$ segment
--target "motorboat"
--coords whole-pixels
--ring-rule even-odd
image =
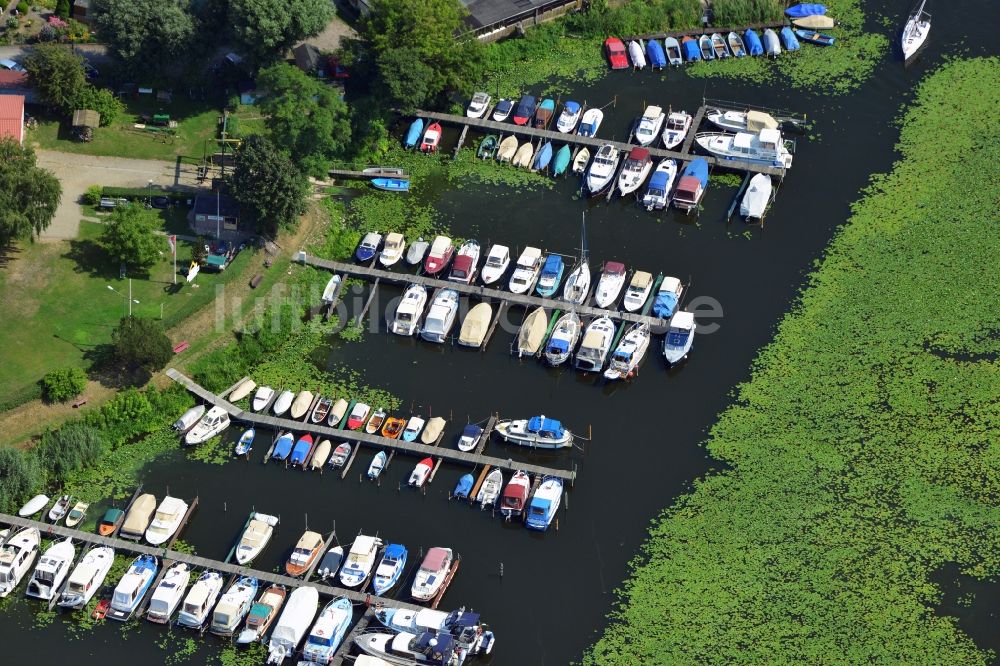
[[[54,523],[58,523],[68,512],[71,505],[72,495],[64,494],[58,498],[48,512],[48,518]]]
[[[274,584],[266,589],[257,601],[252,605],[248,614],[244,628],[236,640],[237,644],[249,644],[263,638],[271,624],[277,616],[285,600],[287,592],[284,586]]]
[[[486,136],[485,136],[481,142],[477,151],[477,157],[484,160],[493,159],[495,156],[499,147],[499,136],[491,134]]]
[[[442,134],[442,129],[439,123],[435,122],[428,125],[424,133],[423,138],[419,146],[419,150],[424,153],[430,153],[434,152],[438,149]]]
[[[428,421],[420,437],[421,443],[432,446],[436,444],[442,433],[447,421],[441,417],[431,417]]]
[[[661,70],[667,65],[667,60],[662,46],[657,39],[651,39],[646,42],[646,56],[651,69]]]
[[[27,585],[26,595],[48,601],[59,593],[59,589],[69,572],[75,558],[76,550],[70,537],[56,542],[47,549],[41,556]]]
[[[654,316],[664,319],[669,319],[677,309],[683,292],[683,286],[677,277],[666,276],[662,281],[657,292],[653,306],[653,312]]]
[[[457,447],[460,451],[467,452],[474,451],[480,442],[484,431],[482,427],[474,424],[469,424],[465,426],[457,444]]]
[[[553,253],[546,256],[535,289],[538,294],[543,297],[551,297],[557,290],[562,279],[565,268],[563,260],[561,256]]]
[[[475,500],[483,510],[488,506],[492,506],[497,502],[503,487],[503,476],[502,471],[498,468],[494,468],[487,476],[480,488],[476,496]]]
[[[425,341],[437,343],[443,343],[447,338],[455,322],[459,306],[459,293],[452,289],[443,289],[439,288],[435,294],[420,331],[420,337]]]
[[[416,118],[409,126],[404,142],[404,147],[408,149],[415,147],[420,139],[423,132],[424,122],[421,118]]]
[[[500,510],[502,515],[508,520],[513,517],[521,515],[526,505],[531,485],[531,480],[529,475],[522,470],[517,470],[504,488],[500,502]]]
[[[343,278],[339,275],[333,275],[328,281],[324,288],[321,299],[322,303],[329,305],[333,303],[338,292]]]
[[[398,582],[404,572],[408,553],[406,548],[399,544],[389,544],[386,548],[373,576],[372,583],[372,590],[377,596],[382,596]]]
[[[726,41],[730,51],[731,51],[732,55],[738,58],[744,57],[747,55],[745,47],[739,35],[735,32],[729,32],[726,37]]]
[[[557,120],[556,127],[557,131],[563,133],[570,133],[574,131],[580,119],[582,111],[580,104],[573,101],[568,101],[564,103],[562,111]]]
[[[786,51],[792,52],[800,50],[800,45],[796,36],[792,29],[788,25],[781,28],[779,35]]]
[[[202,417],[207,409],[204,405],[196,405],[188,410],[172,424],[172,428],[176,431],[181,432],[185,432],[195,425]]]
[[[314,445],[314,440],[311,434],[305,434],[298,439],[290,455],[289,462],[293,465],[304,467],[308,459]]]
[[[316,570],[316,576],[322,581],[326,581],[335,577],[341,566],[344,560],[344,552],[343,547],[338,545],[329,549],[320,562]]]
[[[570,163],[571,159],[572,151],[569,144],[564,144],[556,153],[552,163],[552,176],[560,176],[564,174]]]
[[[747,132],[756,133],[763,129],[778,129],[779,123],[770,115],[764,112],[751,110],[745,112],[731,110],[711,109],[706,112],[706,119],[714,125],[725,131],[734,133],[739,132]]]
[[[534,286],[541,270],[541,252],[538,248],[527,246],[522,252],[517,261],[509,282],[509,290],[515,294],[528,294]]]
[[[417,331],[427,300],[427,288],[420,284],[410,284],[405,291],[397,307],[394,319],[390,326],[390,331],[396,335],[411,336]]]
[[[659,136],[666,118],[666,114],[664,114],[661,107],[652,105],[646,107],[641,117],[636,124],[635,133],[635,138],[641,146],[650,146]]]
[[[692,116],[685,111],[681,111],[675,112],[671,111],[667,116],[661,138],[666,149],[670,150],[675,148],[681,144],[686,136],[691,127],[693,120]]]
[[[764,54],[763,45],[760,38],[755,31],[751,29],[747,29],[744,33],[743,37],[749,56],[760,56]]]
[[[711,40],[712,46],[716,59],[724,59],[729,57],[730,53],[727,47],[725,39],[718,33],[713,33],[711,36]]]
[[[595,302],[598,308],[606,308],[611,306],[617,301],[625,282],[627,272],[624,264],[617,262],[607,262],[604,267],[597,284],[594,294]]]
[[[513,122],[517,125],[526,125],[534,115],[536,108],[536,98],[530,95],[522,95],[513,114]]]
[[[173,536],[177,531],[188,510],[188,504],[182,500],[174,497],[166,496],[158,506],[151,522],[145,532],[146,541],[152,545],[161,545]]]
[[[40,545],[40,534],[38,528],[24,528],[8,538],[8,540],[0,550],[0,598],[6,597],[15,589],[32,565],[38,553]]]
[[[109,508],[105,513],[98,525],[97,529],[100,536],[110,536],[122,525],[125,515],[123,510],[115,508]],[[155,497],[154,502],[155,505]]]
[[[761,220],[770,201],[772,190],[772,182],[770,176],[763,174],[756,174],[750,181],[740,205],[740,214],[749,221],[752,219]]]
[[[686,62],[696,62],[701,60],[700,41],[692,36],[684,36],[681,41],[681,48],[683,57]]]
[[[620,151],[611,144],[603,144],[591,162],[586,177],[586,183],[587,189],[592,196],[604,190],[614,179],[620,159]]]
[[[342,468],[344,465],[350,457],[352,450],[351,444],[347,442],[343,442],[335,448],[330,458],[329,464],[334,468]]]
[[[119,532],[119,537],[129,539],[138,540],[142,538],[150,524],[157,505],[156,499],[154,495],[146,493],[137,497],[130,507]]]
[[[408,485],[412,487],[422,487],[433,469],[434,463],[433,458],[427,457],[418,462],[412,471],[408,479]]]
[[[835,37],[812,30],[795,29],[794,33],[799,40],[819,46],[832,46],[835,42]],[[765,40],[767,36],[765,32]]]
[[[234,582],[220,599],[213,612],[209,630],[214,634],[222,636],[232,636],[235,632],[236,628],[248,614],[252,606],[258,590],[259,582],[257,578],[246,576],[242,576]]]
[[[575,368],[587,372],[598,372],[602,369],[610,350],[616,330],[614,322],[608,317],[601,317],[592,321],[586,328],[581,342],[575,357]]]
[[[591,285],[591,273],[588,260],[584,256],[571,271],[564,284],[563,293],[563,299],[567,302],[578,305],[583,304],[589,294]]]
[[[481,118],[486,115],[492,100],[491,96],[485,92],[476,92],[473,96],[466,110],[466,116],[470,118]]]
[[[278,525],[279,517],[258,512],[254,512],[247,524],[240,538],[235,551],[235,559],[239,565],[245,566],[252,562],[268,544],[274,532],[274,527]]]
[[[604,377],[610,380],[625,379],[629,378],[635,374],[648,349],[650,338],[649,325],[640,322],[633,325],[623,337],[612,354],[608,367],[604,373]]]
[[[595,137],[603,120],[604,115],[602,110],[598,108],[591,108],[583,113],[577,134],[586,137]]]
[[[422,262],[429,248],[430,244],[426,241],[418,237],[417,241],[411,244],[405,255],[406,262],[410,265],[416,265]]]
[[[925,43],[931,27],[931,15],[925,11],[926,0],[922,0],[919,6],[911,12],[904,26],[901,36],[901,48],[904,62],[910,59],[920,48]]]
[[[160,564],[157,558],[152,555],[145,554],[137,557],[131,564],[114,589],[109,607],[105,617],[122,622],[126,621],[131,618],[142,599],[150,588],[158,572]]]
[[[715,52],[711,37],[710,35],[704,34],[698,38],[698,44],[702,59],[707,61],[715,59]]]
[[[167,569],[163,577],[153,590],[145,615],[146,619],[157,624],[167,624],[181,603],[191,578],[191,568],[187,563],[177,562]]]
[[[708,165],[706,160],[702,158],[696,158],[688,163],[679,178],[672,197],[672,206],[687,212],[697,209],[707,187],[708,181]]]
[[[511,161],[513,166],[521,168],[529,168],[531,164],[531,160],[534,153],[534,146],[530,141],[521,145],[518,149]]]
[[[547,329],[548,317],[543,307],[537,307],[527,315],[522,323],[518,333],[516,347],[518,358],[526,355],[537,356],[541,351]]]
[[[668,366],[673,366],[686,358],[692,348],[696,326],[693,313],[686,311],[678,311],[672,316],[664,342],[663,353]]]
[[[726,133],[700,133],[696,135],[696,141],[703,149],[721,159],[755,163],[787,169],[791,167],[793,156],[785,146],[780,132],[775,129],[763,129],[756,134],[741,132],[734,135]]]
[[[498,421],[495,425],[495,431],[504,441],[533,448],[544,448],[549,449],[564,448],[572,446],[573,436],[569,430],[563,427],[560,421],[540,415],[527,419]]]
[[[476,348],[481,347],[492,322],[493,314],[493,307],[488,303],[483,302],[476,305],[469,311],[462,323],[458,339],[459,345]]]
[[[470,284],[474,278],[478,269],[478,265],[480,256],[480,246],[478,242],[474,240],[468,240],[461,246],[456,254],[447,278],[450,281],[465,284]]]
[[[492,284],[498,280],[504,275],[508,268],[510,263],[510,255],[508,247],[500,244],[494,244],[490,248],[480,275],[482,282],[487,285]]]
[[[343,596],[331,600],[321,611],[310,632],[302,649],[302,659],[299,664],[330,664],[341,645],[353,619],[353,607],[351,601]]]
[[[382,545],[381,540],[375,537],[359,534],[355,539],[349,551],[345,561],[339,573],[339,580],[343,586],[350,589],[361,588],[371,574],[376,561],[379,550]]]
[[[371,179],[371,183],[374,188],[385,191],[394,192],[408,192],[410,188],[410,181],[406,178],[397,178],[382,177]]]
[[[458,481],[452,493],[452,497],[459,499],[468,499],[475,480],[472,474],[464,474]]]
[[[275,393],[274,389],[268,386],[261,386],[256,390],[252,403],[252,409],[256,412],[260,412],[264,410],[270,402]]]
[[[553,153],[552,143],[548,140],[539,148],[533,160],[531,169],[534,171],[543,171],[549,166]]]
[[[333,403],[327,418],[327,424],[331,427],[339,427],[339,425],[344,418],[350,405],[346,399],[340,398]]]
[[[316,400],[311,414],[310,415],[310,421],[315,424],[321,424],[326,420],[333,403],[333,399],[329,397],[321,397]]]
[[[612,70],[624,69],[628,69],[628,61],[625,47],[622,41],[616,37],[608,37],[604,43],[605,53]]]
[[[444,583],[451,569],[453,562],[453,552],[451,548],[433,547],[428,550],[415,575],[411,588],[411,596],[418,601],[429,601],[435,597]]]
[[[546,477],[539,486],[530,500],[527,510],[526,526],[530,529],[544,531],[548,529],[557,512],[561,502],[563,487],[562,481],[555,477]]]
[[[590,152],[588,148],[581,148],[579,151],[573,161],[571,169],[574,174],[581,175],[586,171],[590,160]]]
[[[677,164],[675,160],[666,157],[659,163],[654,171],[642,200],[642,204],[649,210],[663,210],[669,202],[669,197],[677,172]]]
[[[398,439],[400,436],[407,420],[399,417],[387,417],[383,425],[381,431],[382,436],[389,439]]]
[[[382,235],[377,232],[369,232],[364,235],[355,252],[355,258],[360,262],[368,262],[375,258],[379,251],[382,241]]]
[[[80,523],[84,518],[89,507],[89,503],[77,501],[73,507],[66,516],[65,523],[67,527],[74,527]]]
[[[450,612],[444,612],[429,608],[415,609],[391,608],[380,608],[375,613],[376,619],[385,627],[395,632],[406,633],[419,633],[425,631],[438,632],[449,635],[456,640],[468,657],[489,654],[496,643],[493,632],[487,630],[479,614],[461,608]]]
[[[235,447],[234,451],[235,455],[247,455],[252,449],[252,448],[256,433],[254,428],[249,428],[242,433]]]
[[[452,240],[448,237],[439,235],[434,240],[430,247],[429,253],[424,261],[423,267],[425,272],[432,277],[437,275],[442,272],[451,260],[455,250]]]
[[[519,149],[519,145],[517,137],[512,134],[501,140],[497,150],[496,158],[500,163],[511,162]]]
[[[316,447],[313,454],[310,458],[309,463],[309,468],[312,470],[321,470],[328,460],[332,449],[332,445],[329,439],[323,439]]]
[[[633,148],[626,158],[618,179],[618,188],[623,196],[638,190],[645,181],[652,169],[652,162],[648,148]]]
[[[650,273],[643,271],[637,271],[633,275],[625,294],[623,301],[624,308],[628,312],[635,312],[641,309],[648,299],[653,285],[653,278]]]
[[[275,416],[283,416],[290,408],[295,397],[295,394],[289,390],[283,390],[278,396],[274,402],[272,410],[273,409]]]
[[[545,98],[537,107],[533,118],[533,127],[537,129],[547,129],[555,110],[555,101],[549,98]]]
[[[664,48],[667,61],[670,66],[679,66],[683,64],[682,52],[680,44],[676,38],[672,37],[668,37],[664,39]]]
[[[312,405],[314,400],[314,396],[312,392],[304,389],[297,394],[290,408],[289,413],[290,418],[297,420],[305,416],[309,409]]]
[[[573,310],[565,313],[558,319],[546,345],[544,353],[546,362],[553,366],[557,366],[565,362],[571,354],[581,334],[582,325],[579,317]]]
[[[196,445],[204,442],[222,433],[230,424],[230,418],[229,414],[223,407],[217,406],[213,406],[201,419],[194,427],[185,434],[185,443],[188,445]]]
[[[415,441],[425,425],[425,419],[415,415],[409,418],[401,436],[403,441],[411,442]]]
[[[376,480],[383,471],[387,461],[387,454],[383,451],[379,451],[374,457],[367,470],[367,476],[369,480]]]
[[[365,424],[371,412],[371,407],[365,403],[359,402],[354,405],[348,418],[347,424],[348,430],[358,430]]]
[[[18,515],[21,517],[29,517],[34,515],[43,510],[48,504],[50,500],[49,496],[42,494],[40,494],[35,496],[22,506],[18,511]]]
[[[114,561],[114,549],[104,546],[93,548],[86,553],[80,563],[75,567],[70,575],[66,586],[61,594],[58,604],[61,608],[78,609],[85,607],[102,587],[106,577]]]
[[[638,41],[633,40],[629,42],[628,49],[633,68],[640,70],[644,69],[647,63],[643,50]]]
[[[381,251],[379,255],[379,263],[384,266],[388,267],[397,263],[403,256],[406,245],[404,235],[395,231],[387,234]]]
[[[765,29],[762,34],[762,38],[766,55],[770,57],[776,57],[780,55],[781,51],[780,41],[773,29]]]
[[[285,571],[287,575],[294,577],[302,576],[316,560],[324,546],[323,536],[316,532],[307,530],[303,533],[285,563]]]
[[[280,664],[285,658],[293,655],[309,628],[319,608],[319,594],[316,588],[309,586],[304,586],[295,589],[288,595],[274,629],[271,634],[268,644],[268,655],[266,664]]]
[[[291,432],[287,432],[280,435],[274,443],[271,453],[271,459],[281,461],[285,461],[291,452],[295,441],[294,436]]]
[[[454,637],[449,634],[436,632],[426,632],[415,634],[407,632],[395,633],[386,631],[360,634],[354,638],[354,645],[364,653],[361,657],[369,656],[375,659],[377,664],[389,664],[395,666],[459,666],[464,660]],[[356,666],[368,666],[361,663],[360,656]]]
[[[508,99],[502,99],[497,102],[492,115],[492,120],[499,122],[503,122],[507,120],[511,113],[514,107],[513,101]]]
[[[222,574],[214,571],[204,571],[188,592],[184,599],[177,617],[177,624],[188,628],[199,629],[205,624],[211,610],[220,596],[224,582]]]

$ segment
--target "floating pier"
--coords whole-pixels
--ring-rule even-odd
[[[327,173],[332,177],[337,177],[351,179],[369,179],[383,177],[396,178],[409,180],[409,175],[402,173],[402,170],[398,168],[380,167],[365,171],[338,169],[329,169]]]

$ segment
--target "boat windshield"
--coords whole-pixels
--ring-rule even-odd
[[[314,635],[310,635],[307,642],[311,645],[315,645],[327,647],[333,647],[333,637],[323,637]]]
[[[406,312],[401,312],[397,314],[397,319],[402,322],[410,322],[412,318],[410,313]]]

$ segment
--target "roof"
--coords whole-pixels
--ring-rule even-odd
[[[674,314],[670,321],[671,328],[687,329],[689,330],[694,327],[694,317],[693,313],[686,311],[679,311]]]
[[[75,110],[72,117],[72,127],[84,127],[97,128],[100,123],[100,113],[94,110],[87,109]]]
[[[561,256],[556,254],[551,254],[546,257],[546,260],[543,266],[542,273],[545,274],[558,272],[563,266],[563,260]]]
[[[462,4],[468,8],[469,12],[467,23],[474,28],[485,27],[495,23],[504,22],[525,15],[534,15],[536,9],[551,4],[553,0],[461,0]]]
[[[15,89],[27,86],[28,80],[28,74],[25,72],[21,72],[13,70],[4,69],[0,69],[0,89]]]
[[[581,109],[580,104],[573,101],[568,101],[564,104],[564,108],[571,113],[576,113]]]
[[[483,428],[477,425],[470,424],[463,427],[463,436],[477,437],[482,434]]]
[[[319,67],[321,56],[320,50],[311,44],[303,43],[293,49],[293,54],[296,66],[306,72],[311,73]]]
[[[562,430],[562,426],[560,421],[555,419],[547,418],[543,416],[537,416],[529,418],[528,427],[529,431],[547,432],[560,434]]]
[[[223,217],[239,217],[239,207],[236,201],[226,193],[217,192],[213,193],[200,194],[195,197],[193,208],[193,215],[209,215],[214,217],[217,213]]]
[[[651,282],[652,276],[649,272],[643,271],[638,271],[632,276],[631,285],[642,288],[644,288]]]
[[[404,239],[403,234],[397,232],[393,232],[386,235],[385,240],[385,245],[395,245],[401,243]]]
[[[649,150],[645,148],[637,147],[631,149],[631,151],[629,155],[629,159],[639,161],[643,161],[649,158]]]
[[[643,117],[646,118],[658,118],[662,113],[662,108],[658,106],[648,106],[645,110]]]
[[[767,113],[751,110],[747,112],[746,120],[748,129],[753,130],[757,130],[765,128],[776,128],[778,125],[777,121]]]
[[[451,557],[451,553],[450,549],[437,547],[430,548],[420,568],[433,571],[440,570]]]
[[[733,139],[733,145],[737,148],[748,148],[751,146],[753,138],[754,138],[752,134],[745,132],[738,132]]]
[[[24,103],[25,99],[23,95],[4,94],[0,96],[0,138],[5,137],[12,138],[20,144],[23,142],[24,125],[23,121],[24,117]]]
[[[612,262],[610,261],[605,264],[604,272],[608,273],[617,274],[621,274],[625,272],[625,267],[623,263],[617,262]]]
[[[678,293],[680,291],[681,283],[678,278],[670,276],[665,276],[660,287],[660,292],[667,291]]]
[[[770,128],[760,129],[759,138],[762,143],[771,143],[776,145],[780,143],[781,139],[781,133],[776,129]]]
[[[678,192],[690,193],[693,194],[701,187],[701,181],[697,178],[693,176],[684,176],[679,181],[677,188]]]
[[[373,551],[377,546],[377,542],[375,537],[363,535],[358,535],[355,539],[350,550],[351,553],[364,553]]]

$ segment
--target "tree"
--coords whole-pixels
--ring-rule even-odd
[[[39,459],[57,481],[63,481],[69,473],[93,465],[108,449],[107,443],[99,430],[83,423],[73,423],[63,427],[56,431],[49,432],[44,435],[37,451]]]
[[[229,0],[229,24],[239,50],[261,64],[269,63],[281,57],[298,42],[307,37],[319,34],[334,16],[333,3],[328,0]]]
[[[45,374],[41,381],[44,398],[51,402],[62,402],[78,396],[83,392],[87,384],[87,375],[81,368],[73,366],[51,371]]]
[[[88,84],[86,78],[83,59],[65,47],[57,44],[40,44],[26,56],[23,62],[41,102],[50,108],[65,114],[73,111],[77,99]]]
[[[173,355],[172,344],[157,320],[131,316],[122,319],[118,327],[112,331],[112,340],[116,360],[128,369],[140,369],[150,372],[161,370]]]
[[[70,18],[71,10],[71,4],[70,0],[57,0],[55,12],[57,16],[65,20]]]
[[[324,175],[330,161],[350,145],[351,131],[347,106],[332,88],[287,63],[279,63],[261,71],[258,78],[258,86],[269,92],[260,104],[262,113],[267,117],[267,126],[275,143],[288,152],[292,159],[305,173],[320,176]]]
[[[87,85],[82,90],[75,103],[75,109],[88,109],[96,111],[100,114],[100,126],[107,126],[116,121],[124,111],[124,105],[110,90]]]
[[[436,73],[430,65],[422,61],[418,50],[413,47],[405,47],[388,51],[380,55],[377,62],[377,77],[380,82],[386,103],[405,112],[413,111],[423,106],[439,92],[436,88]]]
[[[30,494],[34,492],[44,484],[44,472],[37,458],[32,452],[10,447],[0,447],[0,512],[12,513],[18,509]]]
[[[285,153],[264,136],[252,135],[242,142],[235,155],[235,168],[228,182],[236,199],[255,213],[259,231],[272,236],[279,227],[293,224],[305,210],[306,197],[309,188],[307,180]]]
[[[134,203],[126,206],[116,207],[105,224],[102,232],[101,243],[113,260],[142,269],[150,268],[158,259],[163,243],[163,239],[154,234],[154,223],[147,211]]]
[[[92,22],[111,51],[124,67],[132,71],[158,69],[158,65],[174,62],[199,51],[194,48],[196,29],[194,19],[185,0],[94,0],[91,4]]]
[[[49,226],[61,198],[61,185],[51,172],[36,166],[36,157],[33,149],[20,146],[11,139],[2,139],[0,143],[0,245],[6,245],[14,240],[32,240]]]

